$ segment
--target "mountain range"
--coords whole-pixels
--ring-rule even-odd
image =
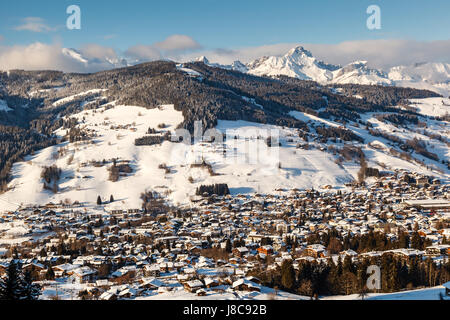
[[[292,49],[283,56],[265,56],[257,59],[247,64],[237,61],[230,65],[211,64],[205,57],[196,60],[215,67],[220,67],[259,76],[287,76],[303,80],[310,80],[315,81],[321,84],[346,84],[379,85],[401,86],[432,90],[446,96],[450,94],[450,64],[446,63],[429,62],[419,63],[407,66],[395,66],[386,71],[376,69],[369,67],[368,61],[356,61],[344,66],[329,64],[318,59],[302,46],[299,46]]]
[[[297,46],[282,56],[265,56],[245,64],[240,61],[236,61],[229,65],[210,62],[207,57],[202,56],[190,62],[202,62],[209,66],[246,73],[253,75],[270,77],[287,76],[303,80],[311,80],[323,84],[351,84],[397,86],[431,90],[446,96],[450,95],[450,63],[428,62],[418,63],[407,66],[396,66],[384,71],[369,67],[369,61],[356,61],[344,66],[329,64],[314,57],[312,53],[301,46]],[[122,58],[112,59],[108,57],[91,59],[84,57],[78,50],[63,48],[63,54],[88,67],[96,66],[111,69],[125,67],[137,64],[140,61],[133,61]]]
[[[263,58],[251,64],[236,63],[226,66],[211,63],[204,57],[194,62],[180,64],[169,61],[157,61],[94,73],[66,73],[54,71],[30,71],[14,70],[0,73],[0,198],[6,210],[13,210],[22,204],[56,203],[69,199],[93,204],[98,196],[113,195],[127,206],[134,208],[141,206],[141,192],[151,189],[166,195],[172,203],[187,203],[199,187],[227,183],[232,194],[259,192],[269,194],[278,189],[334,187],[338,189],[361,179],[385,171],[404,169],[449,181],[449,113],[450,100],[434,92],[388,85],[343,84],[338,82],[363,77],[384,78],[386,74],[372,70],[362,61],[343,68],[320,62],[302,48],[295,48],[282,58]],[[186,147],[169,137],[178,129],[185,129],[194,134],[196,121],[201,121],[204,130],[215,128],[234,137],[217,146],[201,142]],[[257,154],[248,149],[248,141],[253,141],[258,148],[266,146],[268,135],[279,131],[279,155],[263,155],[256,164],[244,162]],[[52,165],[62,170],[52,185],[45,184],[41,174]],[[412,69],[402,68],[403,82],[413,82],[423,64]],[[86,64],[107,62],[92,62],[76,51],[68,50],[66,54]],[[115,158],[123,172],[110,171]],[[236,163],[226,155],[238,155],[243,161]],[[264,76],[264,68],[272,63],[271,75]],[[195,157],[195,150],[200,150],[204,163]],[[290,73],[290,77],[277,73],[276,68]],[[321,81],[309,81],[313,76]]]

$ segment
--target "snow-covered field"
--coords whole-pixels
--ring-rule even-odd
[[[363,299],[368,300],[440,300],[440,293],[445,297],[445,288],[442,286],[436,286],[436,287],[421,289],[405,291],[394,293],[370,293]],[[357,294],[353,294],[346,296],[340,296],[322,297],[321,300],[362,300],[361,296]]]
[[[450,98],[428,98],[426,99],[412,99],[411,102],[413,103],[412,106],[417,108],[417,112],[421,114],[431,116],[438,117],[443,116],[450,113]]]
[[[216,129],[229,136],[224,143],[216,144],[199,141],[193,145],[165,141],[161,145],[147,146],[135,146],[134,141],[146,135],[147,130],[165,124],[163,131],[174,131],[183,120],[182,113],[175,110],[172,104],[151,109],[134,106],[121,106],[110,103],[94,110],[86,110],[72,116],[79,120],[79,127],[95,134],[91,142],[65,143],[47,148],[27,157],[23,162],[14,164],[12,171],[12,180],[9,184],[11,190],[1,195],[2,210],[13,210],[22,205],[46,204],[50,202],[77,201],[85,205],[93,205],[99,195],[105,200],[112,194],[116,201],[109,206],[124,208],[141,208],[140,193],[150,189],[165,195],[175,204],[187,204],[199,185],[218,183],[228,183],[231,193],[272,193],[279,188],[320,188],[327,184],[339,189],[357,176],[359,165],[354,162],[336,163],[337,156],[320,149],[320,145],[308,150],[295,148],[298,142],[303,143],[294,129],[241,121],[219,121]],[[436,176],[448,181],[448,169],[443,165],[417,155],[413,155],[426,163],[426,168],[415,162],[409,162],[389,154],[388,149],[392,147],[390,141],[370,135],[365,129],[349,124],[348,128],[365,139],[364,151],[371,167],[394,169],[401,168]],[[429,143],[428,149],[443,159],[449,159],[450,151],[446,144],[423,135],[417,127],[412,126],[405,129],[377,120],[374,114],[364,114],[362,119],[372,123],[373,127],[404,139],[416,137]],[[41,176],[42,168],[54,164],[63,169],[57,194],[44,190]],[[449,99],[432,98],[413,101],[423,115],[441,115],[447,106],[440,107],[439,103],[450,103]],[[109,168],[113,158],[130,161],[133,172],[115,182],[109,181]],[[320,124],[337,127],[341,124],[293,110],[291,115],[310,124]],[[427,123],[427,130],[450,139],[448,123],[424,118]],[[266,136],[280,136],[281,147],[267,148]],[[211,165],[215,174],[211,175],[206,168],[191,167],[192,163],[201,162],[202,158]],[[159,169],[160,164],[165,164],[170,171]],[[56,131],[59,136],[66,135],[66,130]],[[106,165],[96,166],[91,161],[102,162]],[[64,151],[56,158],[57,151]],[[73,99],[74,95],[61,100]],[[77,96],[94,93],[87,92]]]
[[[209,289],[205,290],[206,296],[199,296],[194,293],[187,292],[178,282],[174,281],[162,280],[166,286],[142,296],[130,299],[141,300],[310,300],[309,297],[294,294],[262,286],[260,292],[254,291],[253,292],[228,290],[220,291]],[[39,299],[44,300],[51,300],[57,297],[61,300],[79,300],[79,292],[90,288],[88,284],[82,284],[74,282],[69,278],[64,278],[53,281],[48,281],[40,282],[43,288],[42,293]],[[405,291],[394,293],[368,293],[364,298],[364,300],[440,300],[441,294],[445,299],[445,288],[442,286]],[[362,300],[362,297],[358,294],[338,296],[327,296],[319,297],[320,300]],[[117,284],[116,288],[121,288]]]
[[[150,296],[136,298],[136,300],[308,300],[310,298],[281,291],[276,291],[273,289],[266,287],[261,287],[261,292],[253,291],[254,292],[232,291],[219,292],[211,290],[207,290],[206,296],[199,296],[193,293],[190,293],[183,289],[184,288],[180,286],[171,291],[159,293],[157,292]]]
[[[66,143],[44,149],[24,161],[13,166],[12,175],[13,179],[9,185],[12,190],[0,196],[4,210],[12,210],[20,205],[54,203],[68,199],[82,203],[94,203],[99,195],[106,199],[112,194],[117,202],[113,205],[139,208],[141,204],[140,194],[148,188],[167,193],[174,203],[186,203],[195,192],[196,187],[202,184],[228,183],[232,193],[264,192],[271,193],[277,188],[295,188],[319,187],[325,184],[338,185],[351,181],[353,168],[342,168],[335,164],[332,156],[318,150],[296,150],[296,142],[286,142],[286,135],[294,135],[294,130],[240,121],[219,121],[218,129],[225,133],[229,130],[240,136],[238,140],[230,139],[224,143],[229,154],[224,155],[221,146],[198,142],[194,147],[166,141],[161,146],[134,146],[134,139],[144,136],[149,127],[156,128],[161,122],[169,126],[165,130],[173,130],[183,119],[181,112],[175,111],[172,106],[149,110],[140,107],[126,106],[117,106],[108,110],[101,108],[94,111],[84,111],[74,117],[85,121],[80,126],[86,129],[93,129],[97,134],[92,143]],[[122,160],[129,160],[134,172],[127,177],[122,177],[116,182],[109,181],[107,167],[83,166],[90,161],[101,161],[119,157]],[[281,131],[283,147],[273,149],[253,161],[248,159],[251,149],[255,146],[264,152],[266,148],[264,139],[258,141],[255,136],[245,139],[251,132],[267,136],[268,130]],[[55,194],[43,189],[43,185],[40,175],[43,167],[54,164],[63,169],[59,185],[59,193]],[[212,176],[203,168],[191,168],[190,164],[195,163],[194,150],[200,150],[201,157],[211,164],[216,175]],[[55,159],[54,155],[60,148],[66,148],[65,155]],[[169,174],[157,167],[163,162],[172,170]],[[192,184],[188,182],[189,176],[195,180]],[[111,129],[111,127],[127,126],[120,129]],[[73,156],[73,160],[69,165],[67,160]],[[63,135],[66,131],[60,130],[58,134]],[[281,169],[277,166],[281,161]]]

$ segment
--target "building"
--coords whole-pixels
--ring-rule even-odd
[[[424,200],[407,200],[403,201],[404,206],[407,208],[415,208],[421,210],[426,210],[430,211],[435,210],[439,210],[450,211],[450,201],[443,199],[428,199]]]
[[[431,256],[437,256],[446,255],[448,256],[450,252],[450,245],[432,245],[434,246],[430,246],[425,249],[425,254]]]

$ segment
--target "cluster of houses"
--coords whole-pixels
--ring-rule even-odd
[[[317,261],[349,256],[354,259],[392,254],[408,260],[412,257],[431,257],[438,262],[447,261],[450,250],[450,207],[448,186],[433,178],[399,170],[392,174],[381,176],[368,185],[337,192],[325,187],[321,190],[287,190],[279,189],[269,196],[262,194],[195,197],[190,205],[155,217],[138,209],[116,209],[109,211],[99,207],[86,210],[83,206],[55,205],[21,209],[2,215],[3,222],[23,222],[30,230],[25,242],[3,245],[0,251],[0,276],[5,274],[10,261],[20,262],[24,270],[31,271],[40,281],[51,277],[73,283],[85,284],[87,296],[108,300],[154,295],[181,289],[197,295],[207,295],[213,292],[259,292],[262,287],[259,279],[250,276],[250,272],[262,263],[267,263],[267,270],[279,267],[285,259],[291,259],[295,269],[304,260]],[[325,232],[332,229],[343,235],[362,235],[372,230],[385,233],[389,238],[396,238],[398,229],[411,233],[414,228],[432,244],[423,250],[404,248],[386,251],[356,252],[350,249],[331,255],[321,243],[310,244],[306,240],[312,233]]]

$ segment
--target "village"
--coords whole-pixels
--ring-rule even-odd
[[[361,261],[366,258],[376,260],[387,255],[396,257],[407,264],[414,259],[431,261],[438,266],[447,265],[450,251],[450,196],[447,185],[435,178],[400,170],[381,176],[364,185],[348,185],[346,189],[335,191],[332,186],[323,186],[322,190],[277,189],[273,194],[231,195],[219,196],[206,194],[192,198],[189,206],[156,208],[152,210],[137,208],[123,208],[107,209],[101,205],[86,207],[79,203],[64,203],[22,208],[0,215],[0,223],[19,226],[10,230],[0,229],[0,276],[4,274],[11,262],[18,263],[46,288],[58,283],[72,285],[79,289],[67,299],[98,299],[102,300],[141,299],[178,292],[184,292],[201,297],[228,294],[241,298],[252,298],[262,292],[269,292],[266,284],[254,270],[268,272],[280,270],[285,260],[290,261],[293,269],[298,271],[305,262],[340,263],[346,259]],[[410,239],[404,247],[400,245],[386,250],[376,250],[377,246],[360,246],[354,250],[344,243],[371,233],[382,234],[386,243],[400,243],[405,234]],[[340,240],[324,243],[323,236],[329,234]],[[57,289],[48,299],[59,299]]]

